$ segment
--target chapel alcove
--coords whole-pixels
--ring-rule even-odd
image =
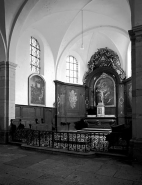
[[[106,123],[110,129],[110,125],[117,125],[126,124],[127,120],[131,120],[131,108],[128,110],[125,108],[128,107],[127,95],[132,93],[128,93],[131,88],[131,79],[126,79],[125,73],[121,67],[121,64],[117,53],[108,48],[101,48],[93,54],[88,63],[88,70],[84,76],[83,85],[72,84],[59,81],[55,80],[56,98],[56,131],[69,130],[74,130],[74,123],[83,120],[88,122],[86,123],[96,124],[103,128]],[[102,115],[97,113],[97,110],[103,110],[99,107],[104,108],[104,114]],[[97,106],[100,105],[100,107]]]
[[[94,119],[98,118],[101,120],[105,118],[106,121],[107,117],[110,121],[110,117],[113,118],[113,124],[115,121],[115,124],[120,124],[124,123],[124,83],[123,83],[125,79],[126,78],[125,73],[121,67],[121,63],[120,62],[119,57],[115,52],[108,48],[101,48],[93,55],[88,63],[88,70],[85,75],[84,79],[85,91],[85,95],[86,115],[87,119],[95,121]]]
[[[86,101],[88,101],[87,109],[86,108],[87,114],[88,115],[97,115],[97,107],[99,103],[103,101],[105,108],[105,116],[112,116],[117,117],[118,92],[120,81],[117,75],[114,70],[110,70],[109,68],[100,68],[102,69],[95,70],[88,78],[86,85]],[[87,104],[87,102],[85,103]]]

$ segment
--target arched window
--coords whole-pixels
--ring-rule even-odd
[[[68,56],[66,60],[66,81],[70,83],[78,83],[78,62],[76,58],[72,56]]]
[[[38,39],[36,39],[33,37],[31,37],[30,42],[30,60],[31,64],[30,62],[31,67],[31,71],[33,72],[40,73],[40,46],[37,40]]]
[[[127,56],[127,78],[131,77],[132,76],[132,72],[131,59],[131,41],[128,47]]]

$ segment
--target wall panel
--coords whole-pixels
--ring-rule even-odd
[[[56,114],[57,118],[56,123],[57,121],[57,130],[66,130],[70,129],[73,130],[74,128],[74,122],[80,120],[80,119],[85,117],[85,87],[82,85],[73,84],[65,83],[59,81],[55,81],[56,89],[56,104],[57,110]]]
[[[38,119],[38,123],[41,124],[45,124],[49,127],[45,127],[47,128],[45,129],[52,130],[52,125],[55,125],[55,108],[47,107],[30,106],[28,105],[20,105],[16,104],[15,107],[16,105],[15,111],[16,109],[15,119],[20,119],[28,122],[28,124],[30,120],[31,121],[36,124],[35,120]]]

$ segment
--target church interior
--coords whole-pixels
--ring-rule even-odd
[[[0,114],[0,143],[6,143],[10,140],[24,142],[36,146],[41,146],[68,149],[76,151],[96,151],[126,150],[127,154],[139,161],[142,161],[142,94],[141,71],[142,66],[141,61],[142,51],[142,0],[51,0],[0,0],[0,7],[0,105],[1,109]]]

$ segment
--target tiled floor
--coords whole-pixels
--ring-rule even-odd
[[[24,150],[17,146],[7,145],[0,145],[0,185],[111,185],[142,185],[142,165],[133,162],[129,162],[123,159],[119,160],[118,158],[104,157],[99,157],[95,156],[90,158],[89,157],[73,156],[65,154],[59,154],[43,153],[34,151]]]

